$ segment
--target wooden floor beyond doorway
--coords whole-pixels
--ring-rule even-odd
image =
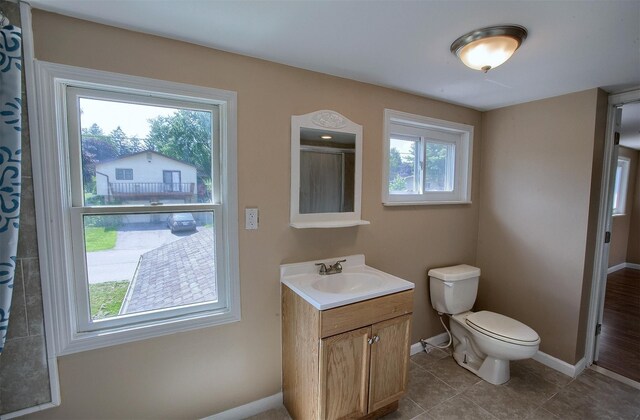
[[[602,330],[597,365],[640,383],[640,270],[626,268],[607,275],[607,281]]]

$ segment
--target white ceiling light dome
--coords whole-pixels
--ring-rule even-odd
[[[507,61],[520,46],[527,36],[527,31],[524,27],[517,25],[500,25],[475,30],[460,37],[453,42],[450,48],[451,52],[460,58],[463,63],[469,67],[476,70],[481,70],[485,72],[502,64]]]

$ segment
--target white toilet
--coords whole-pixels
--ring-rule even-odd
[[[429,270],[431,303],[435,310],[440,314],[450,315],[450,324],[454,347],[454,358],[459,365],[467,369],[486,381],[498,385],[506,382],[510,379],[509,361],[531,358],[538,350],[540,339],[537,333],[525,324],[505,316],[487,311],[471,312],[476,296],[481,269],[467,265],[456,266],[433,269]]]

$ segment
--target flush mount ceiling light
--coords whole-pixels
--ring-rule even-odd
[[[322,134],[321,139],[323,139],[327,140],[332,139],[332,136],[328,135],[323,135]]]
[[[453,42],[450,48],[451,52],[458,57],[468,67],[486,72],[502,64],[509,59],[527,37],[527,31],[524,27],[516,25],[503,25],[483,28],[468,33],[460,37]]]

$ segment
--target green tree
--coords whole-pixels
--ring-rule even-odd
[[[110,140],[116,148],[118,152],[119,157],[127,155],[135,152],[130,142],[125,133],[119,125],[116,129],[112,130],[110,134],[109,133]]]
[[[426,180],[427,184],[426,187],[431,190],[445,190],[446,174],[446,167],[449,148],[448,146],[442,144],[432,143],[426,143]]]
[[[90,193],[95,193],[95,184],[94,180],[95,174],[95,164],[118,157],[118,151],[112,142],[109,136],[105,136],[103,130],[95,123],[90,127],[81,129],[81,146],[82,168],[83,183],[85,187],[85,192]]]
[[[110,136],[105,135],[102,129],[98,125],[94,123],[89,129],[83,128],[81,134],[82,142],[83,164],[85,163],[85,157],[87,162],[94,163],[102,162],[108,160],[113,159],[119,156],[118,149],[114,144]]]
[[[146,141],[149,148],[172,158],[194,165],[197,169],[198,173],[207,178],[211,178],[212,140],[211,112],[187,110],[182,109],[169,116],[160,116],[149,119],[150,129],[148,137]]]
[[[399,175],[402,165],[402,159],[399,151],[395,147],[390,149],[389,164],[389,179],[393,180]]]
[[[406,188],[406,181],[403,177],[398,174],[394,178],[389,181],[389,190],[392,191],[404,191]]]
[[[405,179],[410,176],[414,175],[415,149],[415,143],[412,141],[409,153],[403,156],[396,147],[390,149],[389,164],[389,188],[393,191],[403,191],[406,187],[406,183]]]

